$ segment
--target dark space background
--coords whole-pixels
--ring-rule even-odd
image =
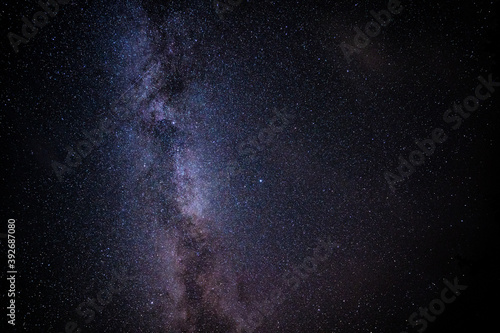
[[[500,81],[497,58],[499,1],[401,1],[404,10],[348,64],[339,46],[341,42],[353,43],[354,28],[372,20],[369,11],[387,9],[387,1],[244,1],[219,17],[212,1],[76,1],[60,6],[58,14],[15,54],[6,36],[10,31],[20,35],[23,15],[30,19],[40,9],[35,0],[1,4],[1,134],[3,150],[2,233],[7,233],[7,219],[16,218],[16,326],[7,325],[6,242],[2,237],[2,318],[0,332],[63,332],[67,321],[77,322],[81,332],[237,332],[237,322],[246,318],[277,290],[283,290],[281,304],[266,314],[254,332],[410,332],[406,319],[441,294],[444,278],[469,286],[425,332],[467,332],[496,328],[499,307],[498,132],[499,89],[455,131],[441,119],[445,110],[474,92],[479,74]],[[450,137],[392,193],[382,174],[395,171],[399,154],[405,157],[438,126]],[[125,269],[134,278],[89,324],[75,311],[77,306],[106,287],[116,269]],[[60,182],[51,163],[65,163],[66,148],[75,146],[105,118],[112,125],[99,144]],[[327,259],[294,290],[287,288],[282,276],[310,256],[319,240],[329,238],[338,243]],[[269,126],[275,109],[292,115],[277,134],[249,161],[237,147]]]

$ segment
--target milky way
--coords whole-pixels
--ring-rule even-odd
[[[471,94],[480,76],[498,81],[497,56],[492,53],[496,38],[493,4],[443,2],[430,4],[401,1],[402,9],[359,50],[345,57],[346,44],[357,46],[368,21],[379,20],[378,11],[394,9],[394,1],[325,1],[318,3],[279,1],[170,1],[136,0],[79,2],[64,5],[37,34],[15,52],[6,37],[2,97],[8,153],[6,218],[15,218],[19,258],[17,327],[27,332],[347,332],[416,332],[424,322],[414,323],[408,318],[438,297],[445,279],[469,285],[436,321],[428,320],[427,332],[456,332],[485,324],[498,307],[483,306],[485,297],[499,299],[488,287],[498,282],[492,271],[497,261],[497,173],[494,157],[499,88],[495,85],[481,88],[491,94],[456,132],[441,116],[458,101]],[[407,156],[439,126],[448,136],[413,174],[392,191],[384,178],[385,171],[398,172],[399,156]],[[23,16],[32,19],[37,4],[14,4],[0,13],[12,32],[22,35]]]
[[[217,205],[217,197],[221,196],[217,170],[208,161],[215,148],[210,139],[212,130],[206,120],[213,105],[207,105],[213,89],[200,78],[201,64],[190,58],[195,42],[191,45],[185,40],[198,37],[188,36],[187,21],[183,16],[173,14],[158,26],[145,25],[150,34],[133,42],[142,45],[149,45],[150,49],[142,50],[147,54],[152,54],[145,72],[114,110],[119,119],[123,113],[131,114],[126,121],[120,122],[124,135],[115,152],[131,162],[121,180],[131,190],[122,199],[122,209],[127,212],[127,219],[138,222],[133,231],[140,240],[131,255],[136,258],[142,257],[154,258],[154,263],[141,263],[137,268],[143,272],[141,278],[148,292],[155,294],[147,300],[154,306],[162,326],[191,333],[211,325],[223,330],[235,330],[236,323],[241,320],[245,305],[238,305],[237,275],[235,271],[236,253],[229,251],[233,240],[230,234],[225,233],[223,222],[218,218],[217,212],[224,208]],[[160,46],[147,43],[160,38]],[[132,50],[139,46],[131,45]]]

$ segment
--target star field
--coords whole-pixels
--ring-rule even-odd
[[[27,39],[14,47],[8,36],[2,39],[2,137],[6,139],[3,181],[7,193],[2,209],[4,219],[16,218],[16,326],[3,319],[0,332],[423,332],[460,332],[487,328],[498,308],[495,269],[498,263],[497,172],[494,164],[497,153],[496,128],[500,89],[496,54],[498,1],[421,3],[398,1],[184,1],[60,1],[56,13],[28,39],[21,26],[42,8],[35,2],[3,4],[0,13],[5,37],[11,32]],[[430,304],[454,278],[467,287],[456,298],[434,321],[420,314],[420,323],[408,318]],[[433,138],[433,129],[441,128],[447,139],[437,144],[410,176],[405,176],[400,157],[408,158],[422,140]],[[489,95],[471,115],[449,111],[463,123],[457,130],[442,115],[476,90]],[[390,22],[378,16],[379,28],[365,28],[382,10],[391,13]]]

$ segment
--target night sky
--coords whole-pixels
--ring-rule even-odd
[[[0,84],[2,156],[1,248],[1,332],[162,332],[247,333],[252,332],[365,333],[479,332],[496,327],[500,301],[499,251],[498,122],[500,79],[496,49],[499,38],[498,1],[304,1],[210,0],[48,1],[25,0],[1,4],[2,47]],[[15,219],[15,296],[9,296],[8,232],[8,219]],[[15,299],[15,326],[7,315],[10,300]]]

